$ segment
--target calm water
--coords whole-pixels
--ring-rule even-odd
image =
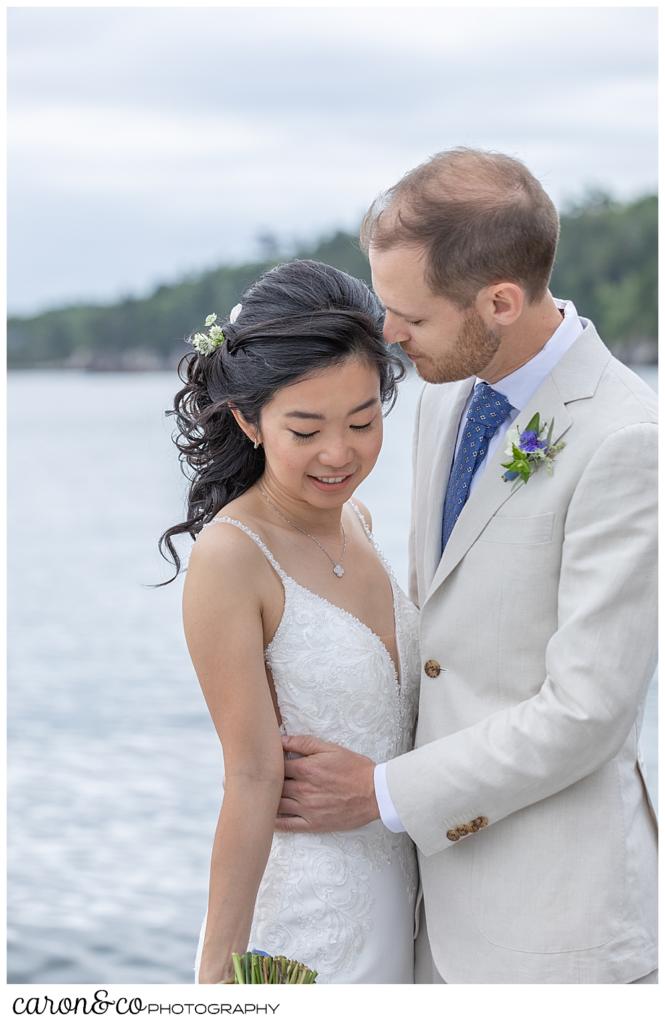
[[[181,581],[156,591],[145,585],[166,578],[166,565],[156,552],[155,540],[183,511],[184,489],[170,438],[172,423],[159,414],[170,402],[174,388],[173,375],[82,375],[62,373],[15,373],[10,376],[9,578],[10,589],[8,981],[13,982],[185,983],[191,981],[196,938],[206,904],[209,858],[218,811],[222,770],[219,746],[186,652],[180,621]],[[387,420],[384,452],[372,477],[358,492],[373,512],[378,539],[405,585],[409,494],[411,417],[420,383],[415,378],[403,387],[396,409]],[[656,778],[656,688],[652,684],[642,740],[653,791]],[[655,388],[655,370],[643,374]]]

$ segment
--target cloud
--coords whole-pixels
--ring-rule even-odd
[[[602,183],[624,196],[653,188],[656,182],[656,14],[644,8],[270,8],[15,8],[9,11],[9,106],[10,308],[26,310],[84,294],[112,297],[121,289],[142,290],[176,270],[219,258],[218,237],[234,258],[251,254],[257,230],[268,227],[285,236],[317,233],[336,224],[352,227],[373,196],[431,153],[458,143],[500,149],[525,159],[558,200],[580,192],[587,182]],[[93,261],[87,247],[72,243],[89,222],[105,245]],[[58,280],[46,263],[54,251],[47,238],[59,240]],[[127,255],[119,225],[132,232],[132,254]]]

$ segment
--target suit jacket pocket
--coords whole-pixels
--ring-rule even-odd
[[[491,519],[478,540],[496,543],[521,545],[530,544],[546,544],[552,540],[555,517],[555,513],[544,513],[532,516],[512,516],[497,514]]]
[[[474,843],[471,886],[473,913],[479,930],[495,946],[527,953],[547,954],[589,949],[603,945],[620,932],[625,889],[625,836],[617,764],[612,761],[589,777],[546,799],[514,813],[468,841]]]

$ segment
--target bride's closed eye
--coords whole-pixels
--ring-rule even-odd
[[[316,431],[309,433],[302,433],[291,430],[290,431],[295,438],[300,441],[305,441],[310,439],[320,432]]]
[[[308,433],[303,433],[295,431],[291,429],[290,431],[295,438],[299,441],[306,441],[317,435],[320,431],[316,431]],[[350,425],[351,429],[360,431],[369,429],[374,422],[374,418],[370,421],[361,425]]]

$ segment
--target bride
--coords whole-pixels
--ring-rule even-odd
[[[232,978],[231,954],[254,948],[301,961],[318,972],[317,983],[413,983],[413,921],[418,869],[408,834],[389,832],[379,819],[338,833],[273,833],[285,772],[281,734],[312,734],[351,748],[377,763],[411,749],[418,699],[417,610],[401,591],[373,539],[369,512],[352,494],[374,467],[381,447],[383,409],[392,405],[401,368],[382,341],[382,307],[363,282],[315,261],[293,261],[269,271],[250,287],[226,323],[211,315],[185,358],[185,385],[174,401],[179,433],[175,441],[191,477],[187,520],[164,532],[159,544],[181,568],[172,537],[186,532],[195,537],[184,589],[183,614],[188,648],[223,751],[225,773],[223,798],[211,856],[208,903],[195,960],[195,982],[216,984]]]

